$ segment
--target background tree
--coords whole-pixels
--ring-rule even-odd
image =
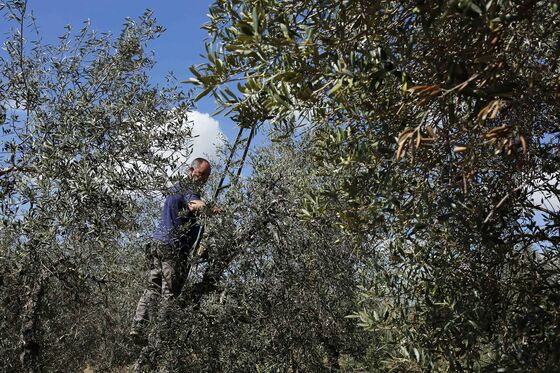
[[[194,75],[191,82],[204,88],[200,95],[213,94],[223,109],[244,127],[270,120],[276,140],[288,137],[300,126],[311,133],[315,157],[314,174],[325,182],[312,189],[302,217],[336,216],[360,252],[370,261],[370,276],[365,278],[365,310],[357,315],[364,326],[376,332],[371,341],[377,352],[378,370],[442,370],[551,369],[558,364],[558,268],[559,212],[552,203],[560,194],[557,177],[558,149],[558,3],[541,1],[327,1],[272,1],[216,0],[210,9],[208,62],[191,69]]]
[[[87,24],[75,34],[69,26],[56,45],[42,44],[25,1],[7,1],[0,4],[5,19],[13,25],[11,34],[4,43],[0,61],[0,99],[2,134],[0,181],[2,231],[0,235],[1,300],[3,307],[1,326],[2,371],[81,370],[88,360],[96,360],[101,368],[125,362],[130,353],[124,338],[138,281],[141,247],[155,210],[149,198],[166,187],[169,172],[177,169],[180,155],[188,156],[189,129],[183,125],[189,107],[187,97],[170,82],[169,88],[157,88],[150,84],[147,73],[153,65],[153,56],[145,52],[145,46],[163,32],[149,12],[135,21],[127,19],[118,37],[92,32]],[[16,361],[20,350],[22,366]]]
[[[34,31],[24,2],[7,2],[2,9],[17,28],[5,44],[6,52],[2,57],[2,106],[6,114],[3,126],[2,191],[2,218],[0,268],[2,315],[0,334],[2,371],[79,371],[88,365],[97,370],[119,370],[131,365],[138,355],[150,370],[178,369],[200,371],[294,370],[321,371],[341,366],[362,368],[367,346],[365,335],[347,315],[356,307],[359,262],[350,245],[343,242],[336,221],[330,217],[302,226],[296,213],[301,207],[301,190],[311,188],[309,153],[300,148],[278,146],[260,151],[253,160],[254,178],[239,181],[221,202],[225,210],[218,220],[208,220],[207,260],[197,264],[179,302],[164,307],[149,328],[149,344],[141,351],[126,338],[131,318],[145,276],[141,249],[158,210],[152,200],[160,200],[170,170],[176,169],[176,157],[166,154],[184,152],[189,133],[183,125],[189,101],[176,87],[158,89],[149,84],[147,73],[154,60],[143,51],[147,43],[162,32],[148,12],[136,22],[127,20],[119,38],[91,33],[87,25],[76,34],[68,30],[57,45],[46,45],[24,33]]]

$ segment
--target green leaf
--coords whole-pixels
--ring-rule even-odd
[[[331,89],[328,93],[330,95],[332,95],[336,93],[343,85],[343,81],[340,79],[338,79],[334,86]]]
[[[417,348],[413,348],[414,354],[417,362],[420,362],[420,354],[418,349]]]
[[[254,31],[258,34],[259,26],[259,22],[258,11],[257,7],[254,7],[252,13],[252,26]]]
[[[190,66],[189,69],[193,74],[196,78],[200,80],[202,76],[197,70],[195,66]]]
[[[209,86],[201,92],[195,97],[194,101],[198,101],[207,95],[212,91],[214,87],[210,86]]]
[[[472,1],[470,3],[470,8],[476,13],[480,16],[483,13],[481,8],[476,4]]]
[[[202,81],[201,83],[200,80],[199,80],[195,78],[190,78],[181,82],[187,84],[202,85]]]
[[[282,31],[285,38],[289,40],[291,40],[290,34],[287,25],[280,23],[280,27]]]

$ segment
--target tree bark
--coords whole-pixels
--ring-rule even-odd
[[[44,280],[41,276],[38,280],[33,281],[27,294],[27,300],[24,306],[22,317],[21,340],[22,351],[20,357],[22,367],[24,372],[33,373],[37,373],[41,371],[39,334],[39,315],[41,310],[44,291]]]

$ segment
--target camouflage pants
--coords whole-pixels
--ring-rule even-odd
[[[149,252],[149,281],[147,286],[138,303],[133,321],[133,328],[138,327],[149,320],[151,311],[161,296],[165,301],[179,295],[189,271],[190,265],[188,256],[169,246],[161,243],[151,243],[147,251]]]

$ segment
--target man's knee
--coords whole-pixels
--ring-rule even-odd
[[[179,261],[175,261],[173,262],[168,262],[162,266],[163,276],[168,297],[169,296],[179,296],[186,278],[186,274],[184,268],[186,264]]]
[[[160,291],[162,284],[162,272],[161,263],[158,259],[154,257],[151,266],[149,273],[148,280],[147,288],[156,291]]]

